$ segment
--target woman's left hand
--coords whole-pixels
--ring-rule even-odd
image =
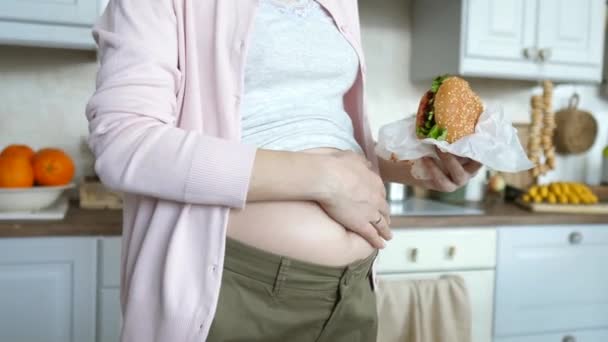
[[[444,192],[452,192],[465,185],[474,177],[482,166],[479,162],[470,159],[457,156],[437,150],[439,160],[432,158],[422,158],[421,163],[422,167],[421,174],[412,174],[412,163],[406,162],[395,162],[380,160],[382,178],[386,181],[402,183],[410,185],[419,186],[432,190]]]
[[[427,174],[430,175],[430,179],[417,179],[420,184],[428,189],[445,192],[452,192],[465,185],[477,174],[482,165],[478,162],[470,159],[457,156],[436,150],[440,160],[429,158],[424,158],[422,164]]]

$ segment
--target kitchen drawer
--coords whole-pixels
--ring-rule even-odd
[[[604,342],[608,341],[608,330],[588,330],[584,331],[579,331],[559,333],[554,333],[538,335],[521,336],[501,338],[495,338],[493,342]]]
[[[494,268],[496,261],[496,230],[489,228],[481,229],[426,229],[422,230],[404,229],[393,229],[394,238],[388,242],[387,247],[380,251],[376,264],[377,273],[410,272],[469,269]]]
[[[595,328],[599,329],[608,328],[608,275],[605,264],[608,259],[608,225],[588,225],[584,226],[565,226],[500,228],[498,238],[498,254],[497,259],[495,336],[525,335],[558,331]]]
[[[100,278],[101,287],[116,287],[120,286],[120,264],[121,242],[120,237],[113,237],[111,238],[106,238],[99,240],[101,279]]]

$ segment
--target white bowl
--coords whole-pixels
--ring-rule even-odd
[[[57,200],[66,189],[74,187],[73,183],[59,186],[36,186],[28,188],[0,188],[0,211],[29,211],[38,210],[49,206]]]

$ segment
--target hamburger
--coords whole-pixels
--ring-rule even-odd
[[[444,75],[434,79],[430,89],[422,96],[417,113],[416,128],[417,137],[421,139],[428,138],[439,140],[443,140],[452,143],[463,137],[473,133],[478,120],[483,110],[483,106],[481,100],[472,90],[467,81],[459,77]]]

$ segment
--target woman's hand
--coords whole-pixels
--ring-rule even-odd
[[[423,158],[419,161],[422,168],[412,172],[412,163],[408,162],[393,162],[380,159],[381,172],[384,179],[388,181],[402,183],[410,185],[420,186],[432,190],[447,192],[452,192],[468,183],[468,181],[476,175],[482,165],[474,160],[457,156],[437,150],[439,160],[431,158]]]
[[[360,235],[376,248],[382,248],[386,245],[384,241],[393,238],[389,227],[390,219],[389,207],[386,200],[385,188],[381,178],[370,169],[371,164],[361,156],[353,152],[339,152],[328,156],[320,181],[323,188],[319,203],[328,215],[348,229]]]
[[[422,177],[418,178],[414,177],[419,185],[432,190],[447,192],[452,192],[465,185],[474,177],[482,165],[479,163],[468,158],[464,158],[437,150],[440,160],[429,158],[423,158],[422,163],[424,170],[428,177]]]

